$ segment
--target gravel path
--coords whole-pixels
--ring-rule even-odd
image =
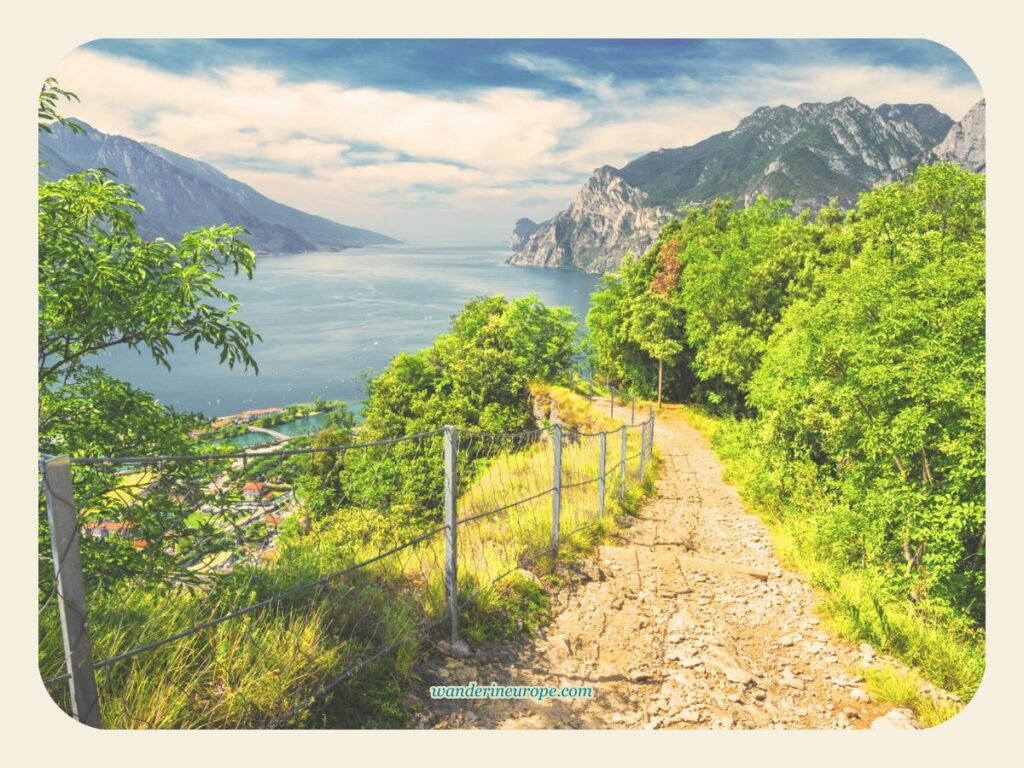
[[[721,466],[705,438],[672,407],[667,405],[657,421],[656,442],[663,460],[657,494],[611,546],[603,546],[593,558],[573,568],[570,583],[552,597],[557,615],[538,637],[491,644],[461,658],[436,656],[423,667],[417,690],[409,695],[421,705],[417,728],[865,728],[881,717],[876,726],[913,727],[906,712],[870,700],[858,671],[876,660],[869,646],[856,647],[823,629],[813,609],[814,594],[798,575],[781,568],[764,525],[745,511],[735,489],[723,482]],[[593,700],[430,700],[428,686],[470,684],[593,686]]]

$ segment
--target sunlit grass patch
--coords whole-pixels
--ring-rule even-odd
[[[424,521],[358,507],[343,507],[310,522],[300,513],[283,520],[272,557],[234,564],[229,572],[214,572],[232,556],[225,551],[196,565],[200,585],[133,583],[95,594],[88,605],[94,658],[103,660],[182,632],[186,635],[98,671],[104,728],[350,727],[396,727],[405,722],[401,696],[424,652],[424,630],[443,624],[445,613],[444,534]],[[465,476],[458,498],[458,568],[461,635],[474,644],[536,631],[551,616],[546,586],[558,584],[558,563],[584,556],[614,530],[616,516],[635,512],[643,493],[651,493],[656,461],[647,462],[643,481],[639,476],[640,428],[626,430],[626,493],[622,496],[621,431],[608,434],[603,516],[600,512],[599,441],[597,435],[579,435],[564,427],[558,560],[554,559],[552,494],[554,451],[550,435],[481,461],[478,476]],[[56,611],[45,611],[40,618],[40,669],[45,679],[64,672]],[[586,399],[558,387],[547,391],[560,415],[590,406]],[[193,632],[190,628],[268,600],[267,606]],[[307,706],[325,683],[342,680],[313,706]],[[591,422],[577,421],[578,427],[603,428],[608,422],[598,413]],[[52,695],[66,707],[66,684],[56,684]],[[276,596],[310,583],[315,585],[280,600]],[[206,520],[196,511],[187,523],[199,525]]]
[[[898,669],[890,665],[883,665],[863,669],[867,689],[872,696],[895,707],[910,708],[915,714],[923,727],[931,727],[942,723],[957,715],[964,708],[960,703],[939,697],[928,692],[925,679],[915,671]]]

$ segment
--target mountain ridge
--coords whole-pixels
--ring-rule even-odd
[[[704,204],[716,198],[729,198],[747,206],[761,195],[792,200],[796,210],[821,208],[836,198],[841,207],[852,207],[860,193],[894,178],[944,141],[960,125],[930,104],[883,104],[873,109],[851,96],[835,102],[759,107],[730,130],[720,132],[692,145],[653,151],[640,156],[618,169],[607,165],[596,170],[569,207],[523,238],[508,260],[510,264],[571,268],[597,273],[617,268],[626,252],[643,252],[654,241],[662,224],[690,206]],[[978,153],[977,128],[975,124],[956,146]],[[597,178],[617,178],[619,188],[604,195],[593,187]],[[623,200],[635,201],[632,211],[623,210]],[[608,226],[612,217],[619,225],[618,233]],[[588,209],[580,195],[593,203]]]
[[[192,229],[226,223],[243,226],[251,232],[247,239],[257,252],[289,254],[313,251],[337,251],[368,245],[399,242],[374,231],[344,225],[277,202],[210,165],[155,145],[101,132],[81,120],[74,119],[84,130],[78,134],[62,126],[55,126],[53,132],[40,137],[40,159],[48,164],[41,170],[41,176],[52,181],[81,170],[101,167],[110,170],[118,181],[132,185],[145,211],[137,216],[138,231],[143,237],[176,240]]]

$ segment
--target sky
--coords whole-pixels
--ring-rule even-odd
[[[856,98],[873,107],[883,103],[930,103],[957,121],[983,94],[970,66],[946,46],[922,40],[180,40],[98,40],[74,50],[57,64],[52,74],[81,101],[65,110],[100,130],[155,144],[213,165],[277,201],[347,224],[415,242],[505,241],[520,216],[542,221],[566,207],[591,171],[603,165],[619,166],[656,148],[686,146],[733,127],[756,107]]]

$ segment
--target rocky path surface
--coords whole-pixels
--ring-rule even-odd
[[[461,657],[436,657],[425,666],[416,697],[421,705],[418,728],[820,728],[913,727],[910,713],[870,700],[858,671],[877,660],[869,646],[854,646],[824,630],[814,612],[812,591],[799,576],[780,567],[765,527],[743,508],[736,490],[723,481],[721,466],[705,438],[668,405],[659,417],[655,438],[663,460],[656,496],[610,546],[602,546],[593,558],[574,567],[571,582],[553,597],[556,618],[537,637],[492,644]],[[593,699],[432,701],[427,692],[430,685],[462,685],[470,683],[528,686],[593,686]]]

